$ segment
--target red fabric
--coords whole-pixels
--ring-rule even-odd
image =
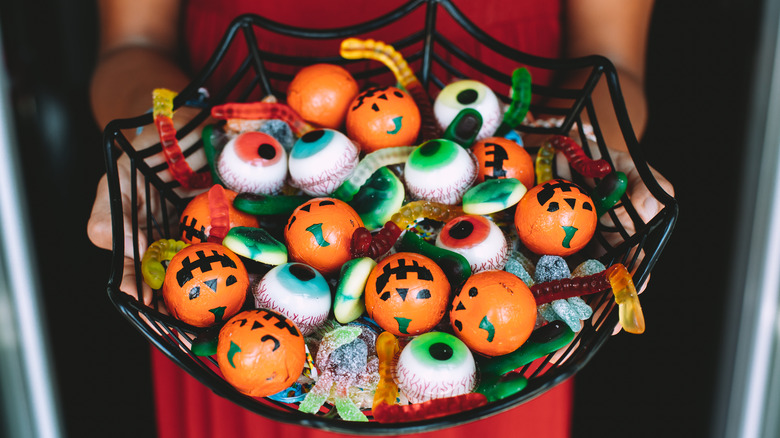
[[[159,438],[277,437],[297,437],[336,438],[346,436],[275,422],[247,411],[216,395],[172,363],[153,347],[152,359]],[[193,71],[198,71],[205,65],[233,18],[245,12],[252,12],[280,22],[306,28],[328,28],[352,25],[383,14],[397,7],[405,1],[350,0],[261,2],[256,0],[221,1],[205,0],[190,0],[187,5],[184,32],[189,44],[189,53]],[[485,32],[512,47],[531,54],[547,57],[559,57],[561,36],[561,6],[557,1],[516,0],[512,2],[453,0],[457,7]],[[432,433],[411,435],[426,438],[493,436],[565,437],[570,435],[573,393],[573,383],[569,380],[519,408],[477,422]],[[276,53],[309,56],[337,56],[339,41],[308,41],[303,43],[258,30],[258,41],[262,49]],[[480,49],[479,44],[458,28],[444,10],[439,9],[437,28],[462,48],[505,73],[510,73],[516,66],[492,52]],[[368,36],[390,43],[420,29],[424,20],[424,11],[421,7],[407,18],[389,28],[380,30]],[[224,64],[209,81],[210,87],[224,82],[237,68],[244,55],[240,50],[230,50]],[[531,69],[534,83],[548,84],[552,76],[549,71]],[[494,84],[461,62],[458,66],[468,77],[482,80],[492,88]]]
[[[226,399],[220,397],[178,367],[158,350],[152,346],[152,362],[159,438],[267,438],[271,437],[300,438],[343,438],[351,435],[323,432],[315,429],[291,425],[270,420],[239,407]],[[499,437],[565,437],[570,435],[573,397],[573,382],[570,378],[544,394],[517,408],[476,422],[428,433],[405,435],[411,438],[472,438],[482,436]]]

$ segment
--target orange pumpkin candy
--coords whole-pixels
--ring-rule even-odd
[[[333,198],[314,198],[296,208],[290,217],[284,231],[289,257],[294,261],[306,264],[314,268],[326,276],[336,273],[340,270],[342,265],[352,258],[350,250],[352,235],[357,228],[363,227],[363,223],[358,214],[354,209],[344,202]]]
[[[267,309],[256,309],[242,312],[236,315],[221,328],[219,335],[217,349],[217,361],[225,380],[242,393],[254,397],[263,397],[275,394],[291,386],[302,373],[306,358],[304,337],[292,321],[277,312]]]
[[[488,179],[514,178],[519,180],[528,190],[535,185],[534,160],[524,148],[514,141],[501,137],[490,137],[474,144],[471,149],[479,164],[479,168],[476,183],[480,183]]]
[[[246,299],[249,282],[247,270],[238,256],[228,249],[217,243],[206,242],[191,245],[178,252],[171,260],[167,268],[162,290],[163,298],[169,312],[177,319],[196,327],[207,327],[221,322],[239,312]]]
[[[330,64],[316,64],[300,69],[289,85],[287,93],[287,103],[293,109],[305,120],[320,127],[335,129],[340,129],[343,125],[350,105],[359,92],[359,88],[356,81],[348,71],[342,67]]]
[[[492,357],[509,353],[517,349],[528,339],[535,325],[537,313],[536,302],[530,289],[515,275],[505,271],[493,270],[480,272],[469,277],[453,300],[450,312],[450,322],[456,335],[473,351]]]
[[[450,285],[442,269],[429,258],[415,253],[398,252],[380,261],[368,277],[364,296],[366,309],[370,317],[385,330],[399,336],[418,335],[431,330],[439,323],[445,313],[450,293]]]
[[[181,215],[179,226],[181,240],[187,243],[193,243],[206,242],[210,234],[212,227],[212,213],[209,198],[209,194],[216,189],[213,187],[209,190],[198,195],[188,203]],[[259,222],[255,216],[239,211],[233,207],[233,201],[238,193],[228,189],[224,189],[224,200],[217,206],[220,210],[227,207],[230,228],[239,226],[259,228]]]
[[[359,144],[363,153],[369,153],[383,148],[401,146],[410,146],[416,144],[421,124],[421,117],[418,107],[410,95],[395,87],[389,86],[380,88],[374,87],[368,89],[359,94],[354,100],[347,114],[346,123],[346,128],[349,138]]]
[[[519,237],[525,246],[536,254],[545,255],[568,256],[578,251],[588,244],[594,233],[598,218],[591,198],[584,190],[572,182],[561,179],[554,179],[536,186],[527,192],[519,202],[515,214],[515,226]]]

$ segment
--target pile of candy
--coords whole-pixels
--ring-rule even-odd
[[[154,117],[171,174],[183,187],[208,189],[191,200],[180,216],[180,238],[155,241],[146,250],[141,263],[144,281],[161,292],[169,314],[192,326],[218,328],[204,331],[191,346],[196,355],[215,356],[224,379],[244,394],[297,404],[301,412],[317,413],[332,406],[343,420],[392,422],[425,419],[458,412],[515,394],[528,383],[516,370],[569,344],[593,310],[580,296],[613,290],[624,329],[640,334],[645,326],[631,277],[621,264],[606,267],[598,261],[578,256],[593,236],[599,216],[614,206],[626,190],[625,175],[614,171],[606,161],[589,159],[575,141],[562,135],[548,138],[533,158],[514,129],[526,118],[530,102],[530,73],[521,67],[513,74],[512,103],[505,109],[490,88],[475,80],[459,80],[443,88],[433,103],[402,57],[391,47],[378,41],[349,39],[341,44],[344,58],[380,60],[395,73],[397,85],[362,89],[343,67],[321,63],[301,69],[289,85],[286,104],[270,99],[249,103],[231,103],[213,107],[210,114],[221,122],[204,128],[202,142],[211,168],[205,173],[191,170],[178,147],[172,122],[174,94],[166,90],[154,91]],[[575,172],[602,181],[589,191],[567,180],[553,178],[552,161],[557,151],[565,154]]]

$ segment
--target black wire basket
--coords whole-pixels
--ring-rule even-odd
[[[402,53],[432,97],[452,79],[482,77],[502,101],[508,103],[512,71],[502,71],[479,61],[437,30],[437,24],[444,16],[460,25],[464,33],[493,55],[538,72],[562,73],[581,72],[588,78],[581,89],[567,89],[533,84],[530,113],[558,116],[559,122],[550,126],[523,124],[515,129],[525,134],[572,135],[584,144],[589,136],[602,157],[612,163],[612,157],[598,124],[604,115],[597,112],[590,95],[599,83],[605,83],[610,93],[613,113],[606,116],[616,118],[632,159],[644,184],[663,207],[657,215],[645,223],[625,195],[607,214],[615,225],[609,226],[599,223],[592,244],[600,248],[599,260],[608,266],[618,262],[626,266],[638,286],[645,282],[670,237],[678,214],[676,200],[663,190],[646,163],[626,111],[615,68],[605,57],[595,56],[573,59],[549,59],[522,53],[496,40],[475,26],[448,0],[413,0],[379,18],[352,27],[320,30],[311,30],[287,26],[256,15],[245,15],[235,18],[207,64],[186,89],[180,90],[174,101],[175,109],[198,97],[198,91],[219,67],[229,50],[238,50],[244,57],[241,66],[220,89],[210,89],[211,94],[196,116],[176,133],[179,139],[192,132],[208,118],[211,106],[233,101],[255,100],[267,95],[284,96],[285,86],[301,66],[317,63],[343,64],[360,83],[390,83],[393,75],[376,61],[347,61],[336,52],[323,57],[298,57],[264,50],[257,32],[273,32],[290,38],[340,41],[349,37],[367,37],[414,15],[418,19],[408,36],[386,42]],[[113,238],[112,269],[107,289],[110,299],[127,320],[180,367],[219,395],[253,412],[272,419],[335,432],[371,435],[409,433],[430,431],[481,419],[520,405],[553,387],[578,372],[610,337],[618,322],[618,310],[610,292],[592,295],[586,300],[591,307],[604,310],[587,321],[563,354],[553,363],[552,354],[519,370],[529,380],[526,388],[508,397],[471,410],[434,419],[404,423],[348,423],[322,410],[318,416],[299,412],[296,405],[243,395],[224,380],[213,357],[200,357],[191,351],[192,340],[206,329],[193,327],[158,311],[156,301],[150,307],[120,290],[125,254],[123,202],[129,202],[131,210],[132,248],[138,291],[142,284],[139,237],[143,232],[148,243],[163,238],[176,238],[172,227],[191,197],[183,196],[176,181],[165,182],[160,176],[167,164],[151,164],[149,158],[162,151],[160,144],[141,150],[134,149],[122,130],[154,129],[152,113],[110,122],[103,133],[112,216]],[[130,199],[122,199],[117,161],[123,152],[130,162]],[[199,141],[182,152],[188,157],[204,145]],[[632,223],[620,223],[617,212],[622,209]],[[574,182],[587,187],[587,182],[572,171]],[[142,191],[146,202],[139,207],[137,198]],[[591,134],[583,129],[588,123],[593,129]]]

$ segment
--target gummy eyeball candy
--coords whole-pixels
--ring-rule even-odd
[[[329,64],[315,64],[299,70],[289,85],[287,93],[287,103],[293,109],[306,121],[325,128],[337,129],[341,128],[344,122],[350,105],[359,92],[359,88],[355,80],[347,70],[340,66]]]
[[[473,355],[466,345],[455,336],[441,332],[429,332],[416,337],[409,342],[400,353],[395,375],[400,390],[405,394],[411,403],[419,403],[438,398],[451,397],[471,392],[477,385],[476,367]]]
[[[363,153],[369,153],[382,148],[398,146],[408,146],[416,144],[421,124],[420,112],[412,97],[402,90],[392,86],[379,88],[373,87],[359,93],[353,102],[347,114],[346,129],[348,136],[359,144]]]
[[[239,193],[268,194],[278,193],[283,187],[287,174],[287,153],[280,143],[268,134],[253,131],[240,134],[228,142],[220,154],[217,161],[217,167],[220,178],[226,187]]]
[[[338,272],[343,264],[351,259],[350,247],[352,235],[357,228],[364,227],[360,217],[350,206],[342,201],[332,198],[314,198],[295,208],[284,229],[284,234],[290,259],[307,264],[326,276]]]
[[[463,108],[472,108],[478,111],[482,117],[483,123],[477,135],[477,140],[484,139],[493,135],[501,122],[503,114],[498,99],[494,93],[487,85],[475,80],[459,80],[444,87],[434,101],[434,112],[437,119],[442,128],[446,129]]]
[[[253,292],[256,307],[274,310],[286,316],[292,320],[305,336],[310,334],[326,320],[331,306],[331,293],[327,282],[323,276],[313,268],[301,263],[287,263],[275,267],[266,273],[254,287]]]
[[[228,249],[217,243],[206,242],[191,245],[178,252],[171,260],[167,269],[162,291],[164,301],[168,310],[172,316],[188,324],[198,327],[205,327],[220,323],[238,312],[244,304],[249,283],[249,278],[245,267],[238,256]]]
[[[311,196],[325,196],[330,194],[344,182],[353,172],[359,161],[359,151],[357,146],[341,132],[331,129],[318,129],[307,133],[297,140],[291,151],[288,164],[292,184]]]
[[[477,169],[473,156],[462,147],[453,141],[442,139],[435,139],[426,142],[421,145],[410,155],[405,164],[404,173],[407,188],[411,196],[417,199],[432,201],[450,205],[459,204],[464,194],[475,180]]]
[[[277,312],[266,309],[243,311],[230,319],[220,331],[217,347],[217,359],[220,370],[227,381],[242,393],[254,397],[263,397],[275,394],[291,386],[302,373],[306,360],[306,349],[303,336],[293,322]]]
[[[487,270],[503,270],[508,257],[508,244],[503,232],[497,225],[483,216],[473,215],[464,215],[446,223],[437,237],[435,246],[453,251],[464,256],[468,261],[471,267],[472,273],[476,273]]]
[[[365,292],[365,303],[368,314],[381,328],[398,336],[417,335],[430,330],[443,318],[449,298],[450,285],[442,269],[428,257],[408,252],[399,252],[385,258],[374,267],[367,281]]]
[[[595,231],[597,220],[597,215],[591,199],[584,190],[572,182],[561,179],[555,179],[536,186],[525,194],[518,204],[515,216],[515,226],[519,237],[524,245],[533,252],[542,255],[567,256],[579,251],[589,242]]]
[[[237,195],[235,191],[225,189],[223,200],[216,199],[213,195],[210,202],[209,195],[211,190],[198,195],[189,202],[181,214],[179,225],[180,239],[186,243],[193,243],[206,242],[211,234],[212,230],[212,218],[226,219],[228,228],[239,226],[252,227],[258,227],[259,223],[255,216],[239,211],[233,207],[233,201]],[[222,216],[227,213],[227,218]]]
[[[479,167],[476,182],[481,183],[487,179],[500,178],[516,178],[528,189],[534,186],[535,179],[534,170],[534,161],[528,152],[516,142],[502,137],[489,137],[474,144],[470,149],[478,161]]]
[[[536,323],[537,307],[534,297],[531,291],[520,278],[506,271],[484,271],[470,276],[452,301],[450,313],[450,321],[455,333],[471,350],[487,356],[496,356],[510,353],[520,347],[529,337]]]

